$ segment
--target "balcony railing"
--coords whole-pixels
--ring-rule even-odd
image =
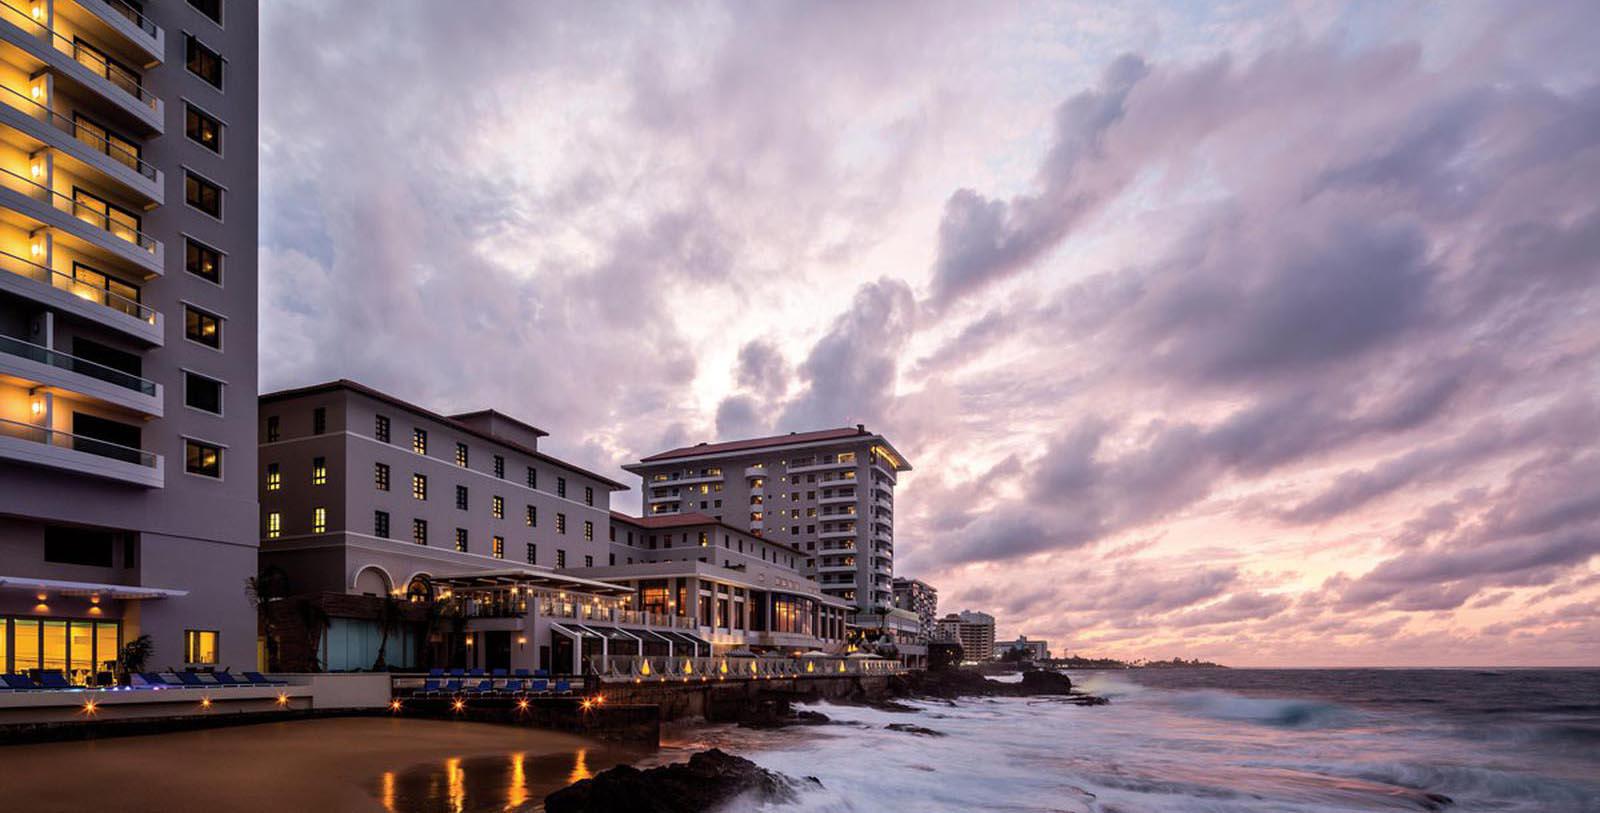
[[[76,41],[53,30],[27,12],[14,5],[15,0],[0,0],[0,16],[45,41],[54,49],[65,54],[115,87],[133,97],[154,111],[161,107],[160,99],[143,88],[138,77],[110,62],[98,53],[80,47]]]
[[[898,660],[879,658],[852,658],[833,656],[822,658],[766,658],[654,656],[590,656],[585,659],[584,670],[586,674],[595,675],[603,682],[674,682],[821,678],[842,675],[885,675],[905,672]]]
[[[155,396],[157,391],[156,383],[136,375],[101,364],[20,340],[15,337],[0,335],[0,353],[16,356],[84,375],[135,391],[148,396]]]
[[[154,469],[159,466],[159,456],[150,452],[94,438],[73,434],[44,427],[0,418],[0,435],[95,455]]]
[[[139,302],[104,289],[87,284],[65,273],[40,265],[8,252],[0,251],[0,269],[66,291],[83,300],[93,302],[153,325],[157,324],[159,320],[155,310]]]
[[[12,88],[0,85],[0,100],[31,117],[44,121],[59,130],[128,167],[149,180],[156,181],[159,177],[159,170],[132,152],[100,135],[87,130],[71,118],[55,111],[27,95]]]
[[[132,227],[112,219],[108,214],[96,211],[91,207],[9,170],[0,169],[0,185],[31,198],[38,202],[69,214],[86,223],[121,239],[134,244],[153,255],[159,252],[160,242]]]
[[[106,5],[154,39],[158,37],[159,27],[143,15],[141,11],[135,8],[123,0],[102,0]]]

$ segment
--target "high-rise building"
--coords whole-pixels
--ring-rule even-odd
[[[256,570],[257,188],[257,8],[254,0],[198,0],[139,3],[132,0],[3,0],[0,4],[0,664],[8,672],[58,668],[78,683],[105,678],[121,644],[147,633],[155,647],[151,665],[250,668],[256,664],[256,619],[242,586]]]
[[[805,557],[805,573],[816,578],[824,593],[847,601],[864,612],[892,606],[894,489],[899,474],[912,468],[887,440],[860,426],[682,447],[655,454],[623,467],[643,479],[643,514],[647,517],[693,512],[706,514],[769,540],[790,546]]]
[[[951,613],[936,621],[935,640],[959,642],[962,646],[964,659],[968,661],[990,660],[995,656],[994,617],[983,612],[963,611],[959,614]]]
[[[921,580],[905,578],[895,578],[892,583],[893,603],[896,608],[915,613],[918,618],[920,638],[924,641],[930,640],[935,637],[937,618],[937,589]]]

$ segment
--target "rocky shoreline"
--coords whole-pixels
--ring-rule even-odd
[[[774,802],[792,801],[801,789],[822,787],[816,777],[795,778],[764,769],[752,762],[714,748],[691,755],[688,761],[643,771],[624,764],[550,794],[544,802],[547,813],[614,809],[658,813],[709,810],[736,798],[752,807]],[[1067,675],[1045,670],[1025,670],[1019,683],[993,681],[973,669],[951,669],[893,677],[883,697],[856,696],[829,701],[837,704],[865,706],[888,712],[912,713],[919,710],[900,701],[909,699],[950,702],[969,697],[1039,697],[1079,705],[1105,705],[1108,700],[1076,691]],[[813,699],[802,695],[766,695],[744,709],[736,724],[743,728],[764,729],[837,724],[823,713],[795,708],[795,703]],[[943,731],[897,722],[884,728],[920,737],[943,737]]]

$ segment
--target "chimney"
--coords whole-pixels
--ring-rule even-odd
[[[858,434],[867,434],[865,429],[864,424],[858,423],[856,427],[858,431]]]

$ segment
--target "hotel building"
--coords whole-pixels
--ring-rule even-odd
[[[895,578],[892,584],[894,608],[912,612],[917,616],[919,637],[924,642],[934,638],[937,619],[937,589],[921,580],[905,578]]]
[[[894,537],[894,488],[900,473],[911,469],[909,465],[885,438],[860,426],[690,446],[653,454],[623,468],[643,479],[643,514],[650,518],[698,512],[755,535],[787,546],[803,556],[803,573],[814,576],[824,593],[856,607],[862,614],[892,605]]]
[[[77,683],[106,678],[122,644],[147,633],[155,648],[149,667],[255,666],[256,622],[242,584],[256,569],[255,423],[257,363],[257,7],[251,0],[197,0],[139,3],[126,0],[0,0],[0,664],[5,671],[60,670]]]
[[[968,661],[983,661],[995,658],[995,624],[993,616],[981,612],[963,611],[958,614],[948,614],[937,622],[936,639],[960,643],[963,649],[963,658]]]
[[[773,544],[745,535],[724,550],[726,562],[710,560],[710,538],[695,561],[675,560],[664,529],[633,525],[609,512],[610,495],[626,486],[539,451],[542,430],[491,410],[445,416],[349,380],[262,395],[259,419],[262,580],[282,584],[280,607],[268,611],[275,648],[291,668],[357,669],[374,667],[381,647],[388,666],[453,666],[581,672],[588,658],[616,655],[708,655],[760,640],[810,648],[822,645],[818,625],[842,624],[842,603],[827,603]],[[327,617],[323,629],[296,628],[308,602]],[[684,527],[677,533],[711,534],[710,527]],[[291,656],[300,641],[308,642],[296,663]],[[646,537],[661,534],[657,549]]]

